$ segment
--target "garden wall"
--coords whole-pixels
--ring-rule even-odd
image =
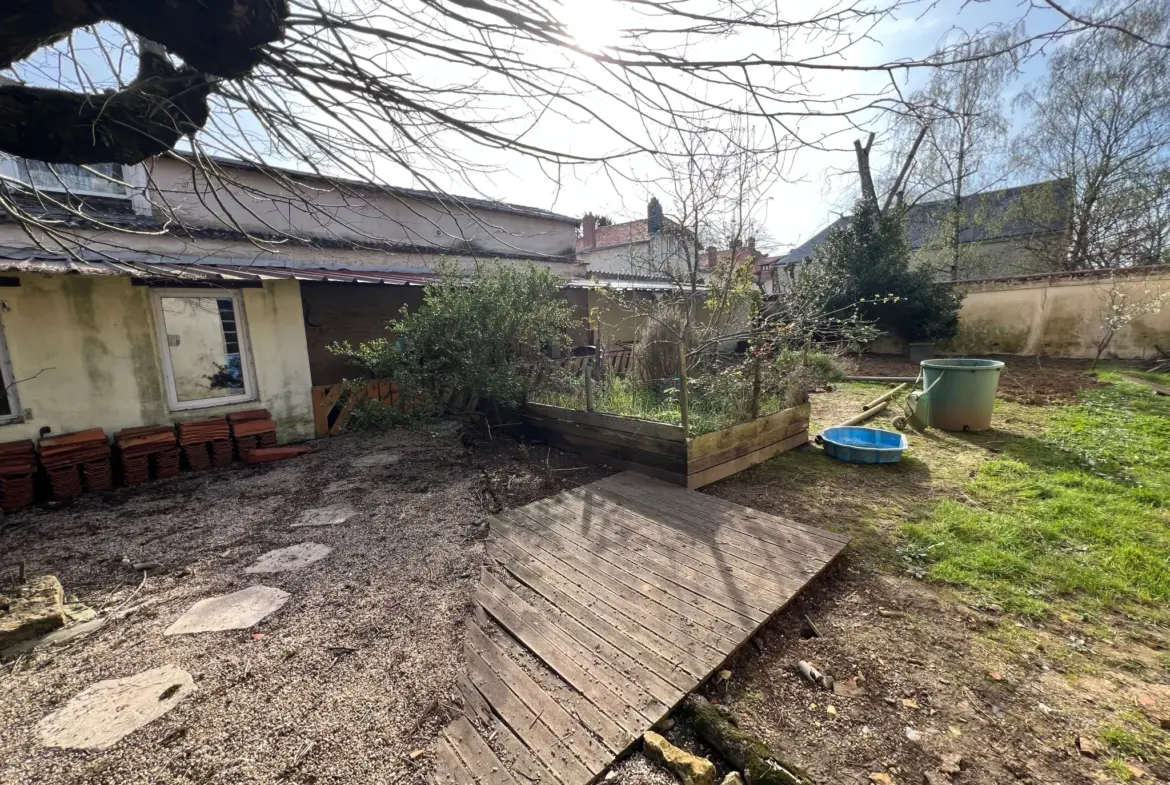
[[[622,469],[630,469],[690,488],[698,488],[742,471],[781,453],[807,443],[810,409],[807,404],[791,408],[729,428],[686,439],[680,426],[635,418],[529,403],[522,413],[524,433],[527,438],[581,454],[585,457]]]
[[[1104,297],[1111,284],[1107,275],[1097,271],[1087,271],[1083,273],[1050,274],[964,283],[966,294],[960,314],[959,335],[944,350],[964,354],[1009,354],[1093,358],[1102,329],[1101,315]],[[1170,351],[1170,306],[1157,313],[1148,315],[1119,330],[1105,355],[1125,359],[1149,358],[1158,354],[1156,346]],[[1170,270],[1148,269],[1118,275],[1119,288],[1132,298],[1145,296],[1145,292],[1170,292]]]

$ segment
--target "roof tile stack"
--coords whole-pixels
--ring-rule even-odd
[[[190,470],[201,471],[211,468],[212,458],[208,444],[219,441],[226,441],[231,438],[227,420],[223,418],[208,419],[179,424],[178,428],[179,440],[186,466]]]
[[[35,490],[34,479],[37,466],[37,459],[34,444],[30,439],[0,444],[0,510],[12,511],[28,506],[34,501]]]
[[[267,409],[256,409],[230,414],[228,417],[237,453],[241,460],[248,461],[250,453],[257,448],[275,448],[277,443],[276,425]]]
[[[103,429],[97,428],[70,434],[40,438],[39,445],[41,462],[48,474],[53,497],[59,500],[70,500],[81,494],[83,490],[94,492],[109,490],[113,485],[111,462],[111,448]]]
[[[179,449],[173,426],[160,426],[129,427],[115,434],[115,441],[119,452],[122,474],[122,484],[126,486],[138,485],[150,479],[152,461],[154,465],[154,476],[161,479],[178,473]]]

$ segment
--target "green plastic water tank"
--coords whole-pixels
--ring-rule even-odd
[[[924,377],[923,389],[930,391],[926,394],[929,404],[927,425],[946,431],[983,431],[991,427],[994,403],[1004,362],[981,359],[932,359],[920,362]]]

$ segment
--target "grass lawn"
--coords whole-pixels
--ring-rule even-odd
[[[1105,610],[1161,614],[1170,596],[1170,400],[1156,395],[1147,387],[1112,376],[1113,386],[1083,391],[1080,405],[1045,409],[1033,414],[1046,426],[1042,435],[1008,437],[998,457],[982,466],[957,498],[940,501],[929,513],[905,525],[905,554],[926,577],[962,587],[976,602],[1019,614],[1044,615],[1069,600],[1085,611]]]

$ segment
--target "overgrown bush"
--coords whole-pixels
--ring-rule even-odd
[[[403,399],[415,401],[415,407],[434,410],[452,393],[469,393],[471,398],[490,399],[501,405],[516,405],[526,396],[534,380],[552,378],[560,371],[551,354],[567,351],[575,321],[571,305],[559,294],[563,282],[549,271],[531,264],[522,268],[496,264],[479,265],[469,276],[454,262],[444,262],[438,267],[439,279],[426,287],[422,304],[414,312],[403,308],[402,317],[388,324],[387,330],[398,335],[397,340],[377,339],[352,348],[346,343],[335,344],[330,350],[354,362],[372,376],[394,380]]]
[[[638,329],[633,350],[631,373],[642,389],[661,393],[672,385],[676,387],[680,372],[679,342],[686,328],[685,314],[680,306],[668,306],[653,311]]]
[[[829,301],[829,308],[847,308],[855,304],[866,319],[909,341],[941,341],[954,337],[958,330],[958,314],[963,296],[950,285],[934,281],[931,271],[925,266],[912,267],[903,212],[894,210],[881,213],[874,201],[864,200],[858,204],[846,223],[832,231],[816,252],[813,263],[839,275],[843,284],[840,291]]]

